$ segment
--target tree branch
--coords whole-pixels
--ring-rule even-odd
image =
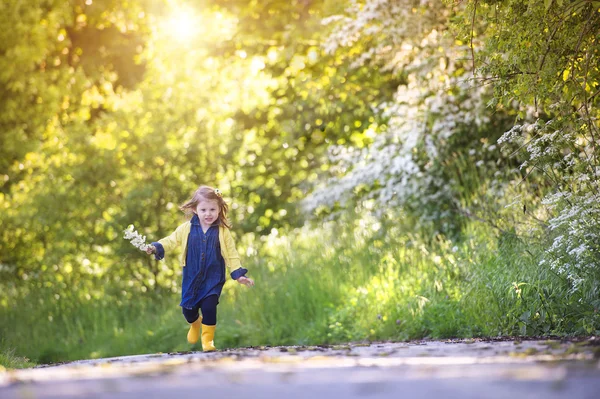
[[[477,8],[477,6],[478,0],[475,0],[474,5],[471,27],[470,44],[470,48],[472,60],[473,76],[477,75],[476,74],[476,70],[475,59],[473,44],[474,26],[474,24]]]

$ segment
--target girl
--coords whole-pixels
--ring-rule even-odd
[[[183,270],[182,293],[181,305],[183,314],[190,326],[187,336],[188,343],[195,344],[201,335],[202,351],[215,351],[214,336],[216,326],[217,306],[224,283],[226,266],[231,270],[231,278],[247,286],[253,286],[255,281],[245,276],[248,270],[241,267],[240,259],[231,234],[227,214],[228,207],[219,190],[206,186],[200,186],[189,200],[179,208],[192,219],[182,224],[170,235],[152,244],[147,250],[147,254],[155,254],[155,259],[160,260],[168,253],[180,246],[182,252],[179,260]]]

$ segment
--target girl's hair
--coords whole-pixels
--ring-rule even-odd
[[[203,200],[216,200],[220,208],[218,219],[221,224],[228,228],[231,228],[227,217],[228,207],[223,198],[221,192],[217,189],[203,185],[198,188],[190,199],[180,206],[180,208],[188,217],[192,217],[196,209],[199,202]]]

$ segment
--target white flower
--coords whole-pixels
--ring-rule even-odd
[[[138,233],[135,229],[133,225],[130,225],[124,232],[124,238],[130,241],[132,245],[133,245],[143,251],[145,251],[150,245],[145,243],[146,237]]]

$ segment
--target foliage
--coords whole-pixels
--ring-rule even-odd
[[[596,293],[600,292],[600,263],[598,243],[599,188],[598,138],[600,133],[598,121],[600,114],[598,98],[600,81],[598,30],[600,26],[600,1],[494,2],[470,2],[468,13],[479,15],[483,22],[472,28],[485,39],[473,58],[479,77],[493,82],[495,100],[500,106],[508,107],[515,102],[519,104],[518,123],[499,140],[507,152],[517,154],[521,161],[519,167],[529,180],[548,187],[542,204],[547,205],[552,213],[548,221],[549,234],[552,244],[539,264],[570,279],[576,290],[585,279],[591,283]]]
[[[440,238],[434,244],[424,242],[414,235],[408,235],[402,222],[380,223],[375,217],[360,210],[360,215],[349,215],[343,220],[328,223],[318,228],[307,226],[283,235],[273,233],[258,240],[256,261],[247,265],[258,284],[252,289],[245,289],[229,281],[225,286],[220,308],[216,343],[219,348],[268,345],[317,345],[363,340],[392,340],[492,336],[591,335],[600,332],[600,317],[595,307],[583,299],[590,291],[570,292],[569,281],[537,265],[542,248],[526,245],[511,234],[495,242],[491,227],[473,222],[464,227],[468,238],[459,243]],[[188,325],[180,314],[176,294],[164,295],[141,293],[134,299],[123,300],[108,290],[98,298],[85,298],[80,291],[66,292],[59,298],[48,299],[52,291],[38,290],[15,302],[12,307],[0,309],[2,337],[19,353],[40,363],[144,353],[198,350],[184,341]]]
[[[130,3],[127,7],[120,7],[116,2],[99,2],[89,5],[80,0],[56,1],[35,0],[26,4],[16,0],[6,0],[0,5],[2,30],[0,52],[3,56],[0,62],[1,75],[0,127],[2,131],[0,151],[0,170],[3,175],[2,193],[6,194],[8,188],[17,183],[30,169],[23,161],[29,153],[46,150],[42,145],[61,139],[60,131],[72,123],[89,120],[103,111],[104,99],[120,87],[131,87],[141,80],[143,66],[135,63],[135,56],[142,43],[146,28],[144,19],[140,17],[143,2]]]
[[[4,371],[4,369],[17,369],[28,368],[36,366],[36,364],[30,362],[29,359],[25,358],[15,355],[14,349],[4,351],[0,352],[0,371]]]
[[[0,331],[3,354],[18,353],[40,362],[159,350],[186,350],[176,298],[181,274],[174,256],[158,263],[122,239],[123,228],[133,223],[149,241],[166,236],[184,219],[177,207],[202,183],[219,187],[229,203],[238,245],[258,284],[252,291],[227,288],[220,314],[223,345],[342,342],[346,340],[525,334],[596,334],[598,330],[599,259],[598,120],[598,53],[599,1],[507,1],[334,0],[257,2],[220,1],[30,1],[7,0],[0,4],[0,270]]]
[[[382,127],[372,124],[364,127],[365,134],[372,138],[370,145],[362,147],[351,144],[330,147],[330,160],[334,165],[331,178],[304,203],[308,209],[327,208],[336,203],[342,203],[358,193],[359,197],[375,198],[383,213],[389,206],[398,206],[410,212],[417,228],[449,234],[458,234],[465,215],[473,204],[470,198],[477,186],[471,187],[461,180],[452,180],[457,171],[464,171],[475,163],[491,176],[499,169],[497,164],[502,158],[493,143],[509,125],[506,116],[499,112],[492,118],[487,108],[491,93],[487,86],[475,87],[469,79],[470,65],[464,56],[467,46],[454,39],[448,29],[453,10],[428,2],[393,2],[372,0],[359,7],[359,2],[353,2],[345,17],[340,16],[330,19],[339,22],[326,45],[330,52],[337,52],[348,58],[357,51],[364,55],[353,62],[354,67],[366,65],[382,69],[402,78],[393,99],[375,102],[371,105],[386,121]],[[499,190],[503,183],[498,181]]]

